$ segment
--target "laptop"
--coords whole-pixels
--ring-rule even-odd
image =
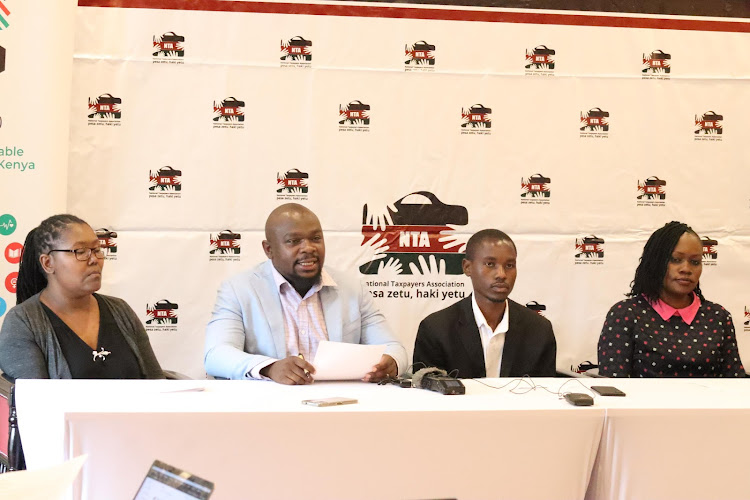
[[[133,500],[208,500],[215,488],[213,483],[155,459]]]

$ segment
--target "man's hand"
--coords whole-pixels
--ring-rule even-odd
[[[388,377],[396,377],[398,373],[398,367],[395,359],[388,355],[384,354],[381,358],[380,362],[373,367],[372,371],[366,374],[362,380],[368,382],[378,382]]]
[[[290,356],[273,363],[260,370],[260,374],[269,378],[278,383],[289,385],[300,385],[309,384],[313,382],[312,374],[315,374],[315,367],[300,357],[296,356]]]

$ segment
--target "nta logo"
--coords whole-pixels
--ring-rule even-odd
[[[526,50],[525,61],[526,59],[526,69],[545,70],[551,70],[555,68],[555,59],[554,61],[555,49],[550,49],[544,45],[540,45],[531,50]]]
[[[294,167],[283,174],[277,173],[277,193],[308,193],[308,184],[309,174],[301,171]]]
[[[363,103],[359,100],[355,100],[344,106],[339,105],[339,118],[344,118],[338,122],[341,125],[370,125],[370,118],[369,111],[371,110],[371,106]]]
[[[241,234],[232,232],[232,231],[228,229],[215,234],[210,234],[210,247],[209,254],[213,255],[216,254],[233,254],[238,255],[241,251]]]
[[[107,228],[100,228],[95,231],[96,235],[99,240],[99,244],[104,251],[106,256],[110,256],[113,254],[117,253],[117,242],[114,240],[118,237],[117,232],[108,230]]]
[[[654,199],[664,200],[666,197],[666,181],[652,175],[643,181],[638,181],[638,194],[637,199],[656,200]]]
[[[231,121],[244,122],[245,118],[244,113],[245,102],[238,100],[234,97],[228,97],[218,103],[214,100],[213,107],[214,116],[212,120],[217,122],[221,121],[229,122]]]
[[[476,104],[466,109],[462,108],[461,113],[462,122],[461,127],[482,128],[491,128],[491,119],[489,115],[492,113],[492,109],[484,106],[483,104]]]
[[[112,96],[112,94],[107,93],[93,99],[89,98],[88,101],[88,108],[91,113],[87,116],[90,119],[98,118],[103,119],[120,119],[122,112],[119,105],[122,104],[122,99],[117,97]]]
[[[180,178],[183,171],[174,169],[170,166],[165,166],[154,172],[149,171],[149,175],[150,191],[181,191],[181,187],[182,187]]]
[[[435,51],[435,45],[432,45],[423,40],[420,40],[410,46],[405,44],[405,55],[407,59],[404,64],[408,65],[412,63],[415,65],[435,65],[435,57],[433,52]]]
[[[551,194],[549,184],[551,183],[551,179],[546,177],[539,173],[537,173],[526,179],[522,179],[521,184],[522,190],[521,197],[538,197],[549,198]]]
[[[279,60],[286,61],[312,61],[312,41],[304,39],[303,37],[298,35],[285,42],[281,39],[281,51],[282,55]]]
[[[711,238],[712,237],[704,236],[701,239],[703,250],[702,254],[704,263],[716,261],[718,257],[717,247],[718,245],[718,241]]]
[[[717,134],[721,135],[723,132],[723,128],[722,124],[723,116],[718,114],[713,111],[708,111],[700,115],[695,115],[695,127],[694,134]]]
[[[146,323],[147,325],[156,324],[162,325],[166,324],[173,325],[177,324],[178,320],[178,313],[177,315],[178,304],[173,303],[166,299],[162,299],[151,305],[147,304],[146,308],[147,318]]]
[[[363,211],[362,233],[363,238],[362,246],[373,245],[377,253],[373,259],[360,266],[360,273],[365,274],[377,274],[380,265],[394,266],[399,274],[425,274],[436,271],[424,268],[428,260],[434,262],[444,274],[462,275],[463,245],[459,242],[453,225],[463,226],[468,224],[468,211],[464,206],[444,204],[432,192],[420,191],[405,196],[394,203],[395,210],[389,208],[382,228],[368,220],[368,205],[364,204]]]
[[[648,54],[643,54],[642,60],[643,64],[642,73],[664,73],[669,74],[671,70],[670,63],[671,55],[658,49]]]
[[[590,235],[581,238],[577,238],[575,243],[576,253],[575,257],[578,259],[582,258],[587,259],[604,259],[604,239],[598,237],[594,235]]]
[[[185,50],[184,49],[183,42],[185,42],[185,37],[178,35],[175,32],[171,31],[159,36],[153,36],[153,56],[156,57],[160,56],[169,57],[184,57]]]
[[[586,112],[581,112],[580,117],[580,131],[605,132],[609,131],[609,124],[607,119],[610,115],[608,111],[604,111],[599,107],[593,108]]]
[[[545,315],[541,312],[546,310],[546,305],[538,303],[537,301],[531,301],[526,304],[526,307],[530,309],[535,312],[541,316]]]

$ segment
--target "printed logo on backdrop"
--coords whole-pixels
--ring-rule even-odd
[[[648,54],[643,53],[642,62],[642,79],[659,79],[666,80],[670,79],[671,67],[671,55],[658,49]]]
[[[434,72],[436,60],[435,57],[435,45],[429,44],[424,40],[420,40],[410,45],[406,43],[405,48],[405,53],[406,59],[404,63],[405,72]]]
[[[2,0],[0,0],[0,31],[9,28],[9,20],[10,12]],[[2,70],[0,68],[0,73]]]
[[[580,138],[608,138],[609,128],[609,121],[610,113],[598,107],[590,109],[589,111],[580,113]]]
[[[701,237],[701,241],[703,249],[702,258],[702,262],[704,266],[716,266],[718,263],[718,250],[717,252],[718,241],[713,239],[708,236]]]
[[[371,106],[359,100],[354,100],[345,105],[339,105],[339,131],[356,132],[369,132]]]
[[[546,305],[538,303],[537,301],[533,301],[526,303],[526,307],[537,313],[537,314],[541,316],[546,316],[542,313],[547,309]]]
[[[166,299],[161,299],[152,304],[147,304],[146,309],[146,314],[147,318],[145,322],[145,328],[147,332],[177,332],[178,314],[178,304]]]
[[[5,147],[0,147],[0,170],[16,170],[22,172],[29,170],[35,170],[36,167],[35,162],[31,161],[26,158],[24,149],[13,146],[7,146]]]
[[[594,235],[584,236],[585,237],[576,238],[575,243],[575,264],[592,265],[604,265],[604,239],[598,237]]]
[[[492,126],[491,117],[492,109],[481,104],[475,104],[467,108],[461,110],[461,135],[490,135]]]
[[[551,193],[550,189],[551,179],[546,177],[539,173],[537,173],[525,179],[522,177],[521,184],[521,205],[531,204],[549,205]]]
[[[105,253],[105,261],[117,261],[117,244],[116,240],[117,236],[117,232],[104,228],[100,228],[95,230],[96,235],[99,240],[99,244]]]
[[[182,171],[174,169],[170,166],[164,166],[154,172],[149,171],[149,198],[181,198],[182,185],[181,180]]]
[[[7,309],[7,304],[5,300],[0,297],[0,317],[2,317],[5,313]]]
[[[745,306],[744,309],[744,321],[743,323],[745,332],[750,332],[750,308],[747,307],[749,306]]]
[[[171,31],[165,33],[160,36],[153,36],[153,51],[152,55],[154,64],[184,64],[185,46],[184,48],[185,37],[178,35],[175,32]]]
[[[276,196],[276,200],[307,200],[309,187],[309,174],[296,168],[292,168],[284,173],[277,173]]]
[[[4,252],[5,259],[11,264],[18,264],[20,263],[23,251],[23,245],[17,242],[13,242],[8,244]]]
[[[723,116],[713,111],[708,111],[700,115],[695,115],[695,127],[694,132],[696,141],[721,141],[723,132]]]
[[[6,68],[6,49],[2,46],[0,46],[0,73],[4,72]]]
[[[312,41],[308,40],[301,36],[297,35],[286,41],[281,40],[281,48],[280,67],[310,68],[312,59]]]
[[[525,75],[532,76],[554,76],[555,62],[555,50],[551,49],[544,45],[540,45],[532,49],[527,49],[525,56]]]
[[[214,101],[213,106],[213,128],[221,128],[240,129],[244,128],[244,122],[245,118],[244,113],[245,102],[232,97],[228,97],[218,102]]]
[[[4,283],[6,290],[11,293],[15,294],[16,291],[18,272],[12,272],[6,276]]]
[[[88,98],[88,125],[97,126],[121,126],[122,108],[122,99],[111,94],[107,93],[94,98]]]
[[[444,203],[430,191],[419,191],[402,197],[381,213],[370,209],[366,203],[363,208],[362,231],[363,239],[361,246],[364,252],[359,269],[364,275],[378,275],[378,279],[367,280],[365,283],[375,298],[415,299],[432,299],[441,300],[462,298],[466,296],[465,283],[454,279],[446,279],[446,275],[463,275],[462,263],[468,235],[458,233],[459,227],[468,225],[468,210],[463,206]]]
[[[11,234],[15,231],[17,227],[17,223],[15,217],[10,214],[2,214],[0,217],[0,235],[7,236]]]
[[[638,190],[636,206],[666,206],[666,180],[662,180],[655,176],[652,176],[642,181],[640,179],[637,184],[637,190]]]
[[[221,261],[225,262],[232,261],[240,261],[241,245],[241,234],[232,231],[228,229],[215,234],[210,234],[209,262],[214,262]]]

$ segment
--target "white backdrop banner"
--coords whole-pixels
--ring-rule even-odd
[[[66,209],[90,221],[108,248],[103,292],[125,298],[142,317],[163,367],[201,377],[204,332],[220,281],[265,259],[260,245],[265,217],[276,205],[294,200],[315,210],[324,225],[329,266],[359,274],[410,353],[419,320],[471,293],[471,283],[461,272],[462,247],[473,232],[493,226],[512,235],[519,250],[518,278],[511,298],[535,309],[552,321],[558,342],[558,366],[565,369],[596,358],[596,343],[607,309],[627,292],[644,243],[651,232],[672,219],[687,222],[704,238],[703,293],[733,312],[742,358],[750,361],[750,296],[745,287],[750,267],[750,201],[746,139],[750,134],[750,60],[744,53],[750,41],[748,20],[569,13],[464,7],[360,3],[227,2],[212,0],[185,2],[80,0],[76,15],[70,119],[71,135]]]

